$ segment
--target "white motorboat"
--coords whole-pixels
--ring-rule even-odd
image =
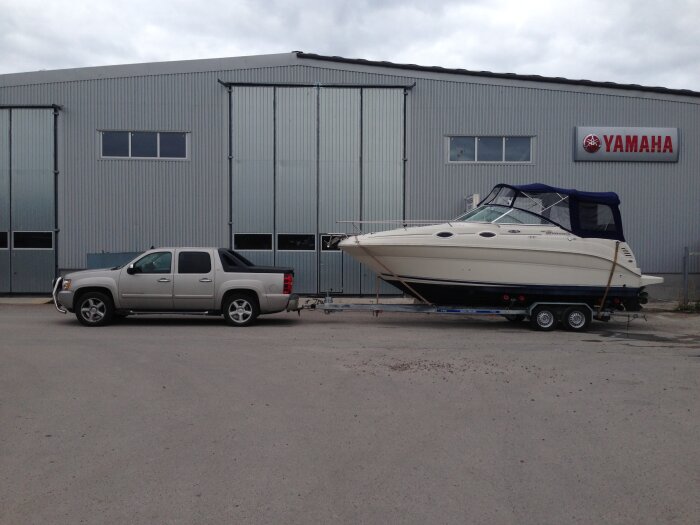
[[[584,192],[535,184],[517,186],[498,184],[477,208],[451,221],[427,226],[408,227],[347,237],[339,243],[339,248],[370,268],[386,281],[424,302],[445,305],[525,305],[540,301],[583,302],[591,306],[601,305],[604,300],[607,307],[637,311],[646,300],[645,286],[664,282],[662,278],[642,274],[631,249],[624,238],[617,194]]]

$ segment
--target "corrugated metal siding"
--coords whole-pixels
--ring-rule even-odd
[[[10,226],[10,150],[10,123],[10,110],[0,110],[0,231],[8,231]]]
[[[17,231],[52,231],[54,227],[54,186],[53,163],[53,110],[15,109],[12,114],[11,142],[12,198],[12,230]]]
[[[276,229],[278,233],[312,233],[316,231],[317,215],[316,207],[317,197],[316,153],[317,147],[316,125],[317,113],[317,101],[316,90],[312,88],[277,89],[276,112]]]
[[[352,232],[352,224],[338,224],[338,220],[360,220],[360,159],[361,155],[360,132],[360,91],[356,89],[329,89],[320,91],[319,148],[319,231],[323,233],[334,232]]]
[[[350,224],[338,223],[338,221],[360,220],[360,160],[361,156],[360,101],[360,89],[320,89],[319,142],[319,233],[333,233],[352,232],[354,227]],[[361,272],[359,264],[341,251],[321,251],[319,257],[319,293],[331,291],[335,293],[356,294],[360,293],[360,278]]]
[[[403,90],[363,90],[362,115],[362,141],[363,145],[362,164],[362,221],[370,221],[399,220],[403,218],[404,210],[403,161]],[[361,289],[362,293],[374,293],[377,287],[376,274],[362,266]],[[363,226],[363,231],[377,231],[395,228],[396,224],[380,222]],[[399,293],[396,289],[382,282],[379,289],[381,293]]]
[[[316,239],[317,223],[317,90],[313,88],[277,88],[276,93],[276,139],[276,169],[275,178],[276,192],[276,231],[278,235],[282,233],[301,234],[312,234]],[[276,251],[276,263],[282,266],[292,266],[295,270],[295,286],[300,292],[315,293],[317,289],[317,255],[318,245],[315,251],[306,252],[286,251]]]
[[[0,110],[0,232],[6,232],[8,237],[8,247],[11,240],[9,231],[10,225],[10,171],[9,173],[10,151],[9,141],[10,135],[10,110]],[[0,249],[0,293],[6,293],[10,291],[10,251],[7,249]]]
[[[232,194],[233,204],[233,233],[264,233],[273,234],[274,228],[274,139],[273,88],[261,88],[237,87],[232,90],[232,144],[233,166]]]
[[[12,292],[19,293],[46,293],[51,291],[51,283],[54,277],[54,250],[12,250]]]

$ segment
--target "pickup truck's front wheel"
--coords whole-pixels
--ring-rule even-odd
[[[88,292],[81,295],[78,300],[75,309],[76,316],[79,322],[85,326],[92,327],[102,326],[107,324],[111,321],[114,314],[114,308],[110,297],[100,292]]]
[[[223,308],[223,315],[226,323],[232,326],[247,326],[253,323],[259,315],[259,308],[257,299],[250,294],[241,292],[232,294],[225,300]]]

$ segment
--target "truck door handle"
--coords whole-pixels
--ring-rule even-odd
[[[171,280],[167,278],[160,278],[157,282],[163,283],[170,282],[171,282]]]
[[[212,279],[207,278],[203,278],[199,280],[199,282],[206,283],[208,283],[212,282]]]

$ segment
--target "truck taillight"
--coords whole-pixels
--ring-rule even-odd
[[[287,295],[292,293],[293,281],[293,274],[291,273],[285,273],[284,275],[283,294],[287,294]]]

